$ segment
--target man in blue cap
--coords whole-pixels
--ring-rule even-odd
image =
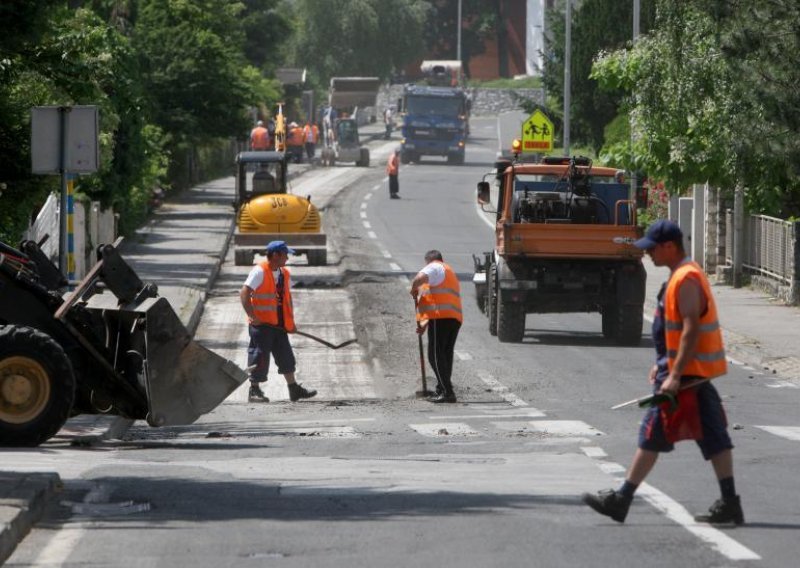
[[[695,515],[695,521],[719,525],[739,525],[745,522],[740,497],[736,494],[733,473],[732,443],[727,431],[726,417],[719,395],[710,380],[726,373],[727,365],[716,307],[709,283],[701,267],[687,257],[683,246],[683,233],[677,224],[668,220],[659,220],[648,229],[644,237],[633,244],[648,253],[656,266],[667,266],[671,272],[669,280],[662,285],[653,322],[652,330],[657,359],[649,374],[649,381],[653,386],[653,393],[663,395],[668,401],[648,408],[640,426],[638,447],[624,481],[618,490],[608,489],[595,494],[584,493],[583,501],[596,511],[621,523],[625,520],[635,492],[654,466],[660,453],[672,451],[675,441],[695,439],[705,459],[711,462],[720,487],[721,496],[705,514]]]
[[[253,267],[240,291],[240,300],[248,320],[250,341],[248,349],[248,366],[251,370],[250,375],[251,384],[248,397],[249,402],[269,402],[259,385],[267,380],[270,353],[272,354],[280,374],[284,375],[288,387],[290,400],[294,402],[300,399],[311,398],[317,394],[317,390],[307,390],[295,381],[296,360],[287,334],[296,332],[291,294],[290,273],[285,266],[289,254],[296,253],[283,241],[271,241],[266,248],[267,260],[259,263]]]

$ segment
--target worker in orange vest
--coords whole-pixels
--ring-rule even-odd
[[[286,144],[287,148],[286,150],[288,155],[292,158],[294,162],[298,163],[302,162],[304,142],[303,129],[295,122],[290,122],[287,134]]]
[[[399,155],[400,151],[399,148],[395,148],[391,154],[387,163],[386,170],[389,180],[389,190],[391,199],[399,199]]]
[[[428,344],[428,360],[437,378],[436,395],[429,399],[432,403],[455,403],[456,399],[451,380],[455,345],[463,319],[459,280],[456,274],[450,266],[444,263],[441,252],[435,249],[428,251],[425,255],[426,266],[421,269],[412,281],[410,292],[418,306],[416,318],[418,323],[417,332],[422,335],[427,328]]]
[[[250,135],[250,149],[254,151],[263,151],[269,149],[270,145],[270,137],[268,129],[264,126],[264,122],[258,119],[256,127],[253,128]]]
[[[318,391],[306,389],[295,381],[296,361],[288,335],[296,331],[291,291],[290,272],[285,266],[289,254],[296,254],[284,241],[272,241],[265,246],[267,259],[253,267],[240,291],[240,302],[246,314],[250,341],[248,349],[248,369],[250,373],[250,387],[247,401],[263,403],[269,402],[259,385],[267,380],[270,354],[274,358],[278,373],[283,374],[288,387],[291,402],[315,396]]]
[[[319,136],[319,129],[315,123],[306,122],[305,126],[303,128],[304,145],[309,163],[315,157],[315,149]]]
[[[722,495],[707,512],[694,517],[694,521],[716,525],[740,525],[745,522],[740,498],[735,489],[733,470],[732,442],[727,430],[727,421],[720,397],[711,380],[726,373],[727,363],[715,301],[707,278],[701,267],[687,256],[683,244],[683,233],[677,224],[669,220],[659,220],[649,227],[644,237],[633,244],[646,251],[656,266],[667,266],[670,270],[669,280],[662,286],[653,320],[653,340],[656,351],[656,362],[649,372],[649,381],[653,386],[653,392],[674,401],[650,406],[640,426],[638,447],[621,487],[583,495],[583,501],[597,512],[621,523],[625,520],[636,490],[653,468],[660,454],[672,451],[675,441],[694,439],[706,460],[710,460]]]

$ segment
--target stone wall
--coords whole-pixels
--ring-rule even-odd
[[[544,104],[544,89],[506,89],[484,88],[469,88],[472,98],[472,116],[495,116],[502,112],[521,110],[519,102],[520,98],[532,99],[539,104]],[[404,85],[396,84],[382,87],[377,98],[377,114],[380,115],[389,104],[397,105],[398,100],[402,97]]]

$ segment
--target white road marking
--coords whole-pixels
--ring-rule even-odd
[[[64,566],[78,544],[83,538],[88,528],[94,526],[94,522],[82,523],[68,523],[63,524],[39,554],[33,564],[35,566]]]
[[[389,263],[390,266],[393,271],[398,272],[402,271],[402,268],[397,263],[391,262],[393,263]]]
[[[365,200],[369,200],[375,194],[371,193],[367,193],[364,198]]]
[[[371,229],[371,224],[367,221],[363,221],[362,223],[365,229]]]
[[[602,448],[593,446],[589,446],[587,447],[582,447],[581,450],[589,457],[598,459],[607,457],[608,455]]]
[[[377,235],[372,231],[369,231],[368,233],[368,237],[372,239],[377,239]]]
[[[376,191],[380,189],[381,185],[379,184],[372,187],[372,191]],[[389,178],[384,178],[387,179]]]
[[[800,441],[800,427],[780,426],[756,425],[754,426],[774,435],[793,441]]]
[[[366,202],[362,202],[361,206],[359,207],[363,210],[367,208],[367,206]]]
[[[489,373],[480,369],[477,373],[480,379],[489,386],[492,391],[497,393],[505,400],[514,406],[528,406],[528,403],[512,392]]]
[[[473,358],[471,354],[470,353],[456,350],[454,353],[459,360],[472,360]]]
[[[782,380],[778,380],[773,382],[765,384],[769,388],[791,388],[795,389],[800,388],[800,385],[787,381]]]
[[[361,211],[360,213],[360,217],[363,219],[366,219],[367,217],[367,213],[365,211]]]
[[[409,424],[409,426],[423,436],[434,437],[459,436],[478,436],[481,434],[465,423],[457,423],[443,423]]]
[[[575,420],[533,420],[535,421],[497,422],[491,422],[494,426],[500,429],[510,431],[527,431],[554,436],[599,436],[604,434],[592,426],[581,421]]]
[[[382,251],[381,249],[381,254],[382,254],[384,258],[390,258],[392,257],[391,253],[387,250],[383,249]]]
[[[454,420],[477,419],[483,419],[496,420],[499,418],[530,418],[545,417],[544,413],[535,409],[529,409],[529,411],[521,413],[511,413],[502,416],[494,415],[480,414],[450,415],[432,414],[427,418],[439,420]]]

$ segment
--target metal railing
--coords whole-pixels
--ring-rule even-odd
[[[763,215],[750,215],[745,218],[743,241],[744,245],[742,260],[743,268],[750,272],[768,276],[783,283],[791,285],[795,276],[795,251],[798,245],[797,223]],[[733,210],[727,210],[725,214],[726,221],[725,254],[727,264],[733,265]]]

